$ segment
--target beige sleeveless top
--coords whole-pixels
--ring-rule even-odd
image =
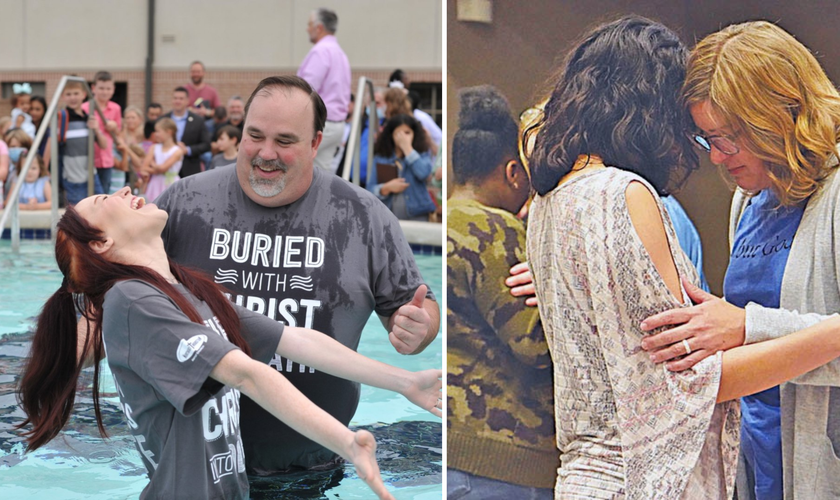
[[[554,497],[565,499],[710,499],[731,497],[738,450],[738,403],[715,404],[721,373],[721,355],[711,356],[691,369],[677,374],[667,371],[663,364],[655,366],[641,346],[640,322],[650,315],[679,306],[656,269],[635,230],[626,205],[625,190],[632,181],[639,181],[655,193],[648,183],[635,174],[610,167],[581,174],[534,201],[528,228],[527,252],[534,275],[540,311],[554,365],[555,416],[561,464]],[[697,273],[681,249],[661,200],[655,195],[678,273],[697,284]],[[683,303],[689,302],[683,291]]]

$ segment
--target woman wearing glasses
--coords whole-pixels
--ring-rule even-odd
[[[596,28],[569,54],[565,67],[546,106],[530,161],[533,188],[539,193],[532,207],[527,237],[527,252],[533,271],[542,322],[554,364],[555,422],[561,461],[554,497],[562,499],[702,499],[731,497],[737,450],[738,412],[732,400],[803,374],[840,356],[840,318],[832,318],[812,328],[760,344],[739,347],[707,358],[688,371],[676,372],[658,368],[640,346],[645,335],[639,325],[647,315],[689,302],[679,280],[696,283],[697,275],[678,243],[660,198],[679,171],[691,170],[698,162],[689,138],[680,133],[691,120],[680,99],[687,52],[673,32],[645,18],[629,17]]]
[[[698,292],[691,292],[699,306],[661,313],[645,321],[645,330],[671,324],[679,325],[643,342],[657,362],[669,361],[669,369],[682,371],[719,350],[783,336],[821,320],[821,315],[840,311],[840,255],[836,246],[840,241],[840,178],[837,174],[836,148],[840,138],[840,96],[809,50],[780,28],[767,22],[751,22],[730,26],[703,39],[692,52],[683,92],[697,130],[692,139],[710,154],[711,161],[724,168],[738,187],[733,199],[730,224],[731,256],[723,286],[726,301]],[[840,490],[840,388],[840,362],[835,361],[782,385],[742,398],[741,460],[738,477],[738,498],[835,498]]]

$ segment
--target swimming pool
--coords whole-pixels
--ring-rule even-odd
[[[34,453],[23,455],[23,440],[12,427],[23,420],[23,413],[17,406],[13,390],[22,362],[28,350],[35,318],[42,304],[61,282],[49,242],[22,241],[20,256],[12,260],[9,240],[0,240],[0,499],[9,500],[38,498],[61,499],[136,499],[147,482],[146,473],[118,406],[112,378],[106,364],[102,379],[104,396],[101,400],[103,419],[111,438],[104,442],[97,432],[90,393],[92,374],[85,374],[79,382],[87,387],[77,394],[75,411],[64,431],[54,440]],[[377,437],[377,455],[384,480],[397,499],[429,500],[442,498],[442,421],[416,407],[400,396],[383,390],[363,386],[360,405],[350,426],[368,429]],[[300,474],[281,478],[258,478],[251,481],[251,499],[296,498],[371,498],[371,492],[356,475],[352,465],[336,471]],[[363,354],[412,370],[442,366],[442,340],[440,336],[419,356],[402,356],[394,351],[377,317],[373,314],[366,327],[359,349]],[[441,256],[415,255],[420,270],[438,298],[442,297]]]

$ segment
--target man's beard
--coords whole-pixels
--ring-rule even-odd
[[[203,80],[203,76],[201,77],[191,77],[192,81],[194,85],[199,85],[201,84]]]
[[[251,167],[263,167],[282,171],[284,174],[272,179],[260,178],[252,168],[249,173],[249,184],[256,194],[262,197],[269,198],[279,195],[284,190],[286,183],[285,175],[288,170],[288,166],[284,164],[279,160],[264,160],[256,156],[251,162]]]

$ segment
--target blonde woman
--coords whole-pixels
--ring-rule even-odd
[[[723,288],[726,301],[691,289],[696,306],[661,313],[644,321],[643,329],[679,325],[642,342],[657,363],[667,361],[670,370],[684,370],[720,350],[780,337],[819,321],[822,315],[840,311],[840,253],[836,250],[840,239],[840,178],[837,174],[836,148],[840,137],[840,96],[812,54],[790,34],[768,22],[751,22],[730,26],[703,39],[691,52],[683,94],[697,129],[691,135],[695,142],[709,153],[712,162],[724,168],[738,187],[733,199],[730,223],[730,261]],[[738,498],[835,498],[840,490],[840,458],[840,362],[834,361],[778,387],[742,398],[742,449],[738,485]]]

